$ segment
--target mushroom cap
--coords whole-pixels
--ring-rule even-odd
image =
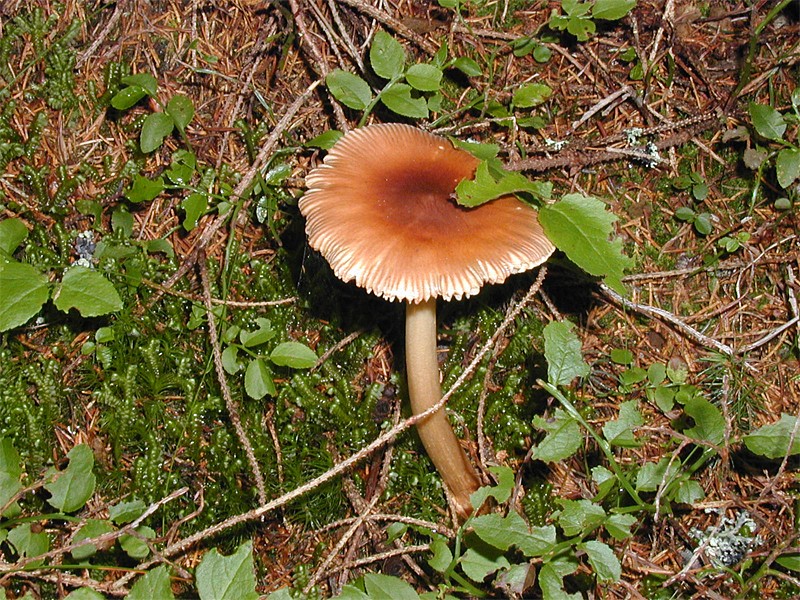
[[[407,125],[397,124],[379,124],[353,130],[338,140],[320,165],[306,177],[307,192],[299,201],[300,212],[306,217],[306,231],[310,245],[328,261],[337,277],[390,300],[402,300],[415,303],[439,297],[449,300],[475,295],[485,283],[500,283],[513,274],[523,272],[543,263],[554,250],[537,219],[537,211],[513,196],[504,196],[473,208],[461,207],[453,198],[458,182],[473,177],[480,160],[469,153],[454,147],[450,141]]]

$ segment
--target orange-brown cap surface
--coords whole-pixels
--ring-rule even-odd
[[[467,152],[456,148],[447,140],[407,125],[383,124],[353,130],[342,137],[306,179],[308,190],[299,202],[300,211],[307,218],[306,230],[310,245],[324,256],[340,279],[350,281],[385,299],[419,302],[435,297],[460,299],[477,293],[484,283],[500,283],[510,275],[528,270],[544,262],[555,249],[539,225],[536,211],[513,196],[502,197],[474,208],[466,208],[457,204],[452,196],[459,181],[473,177],[479,160]]]

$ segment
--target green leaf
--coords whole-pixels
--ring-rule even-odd
[[[197,225],[198,219],[204,215],[208,207],[208,202],[206,194],[198,193],[192,193],[182,200],[181,207],[184,212],[184,219],[182,223],[183,228],[187,231],[193,230]]]
[[[145,574],[136,581],[125,600],[173,600],[175,597],[172,591],[169,568],[165,565],[161,565],[145,573]]]
[[[284,342],[275,347],[270,354],[270,359],[275,365],[282,366],[287,366],[296,369],[304,369],[313,367],[317,362],[319,357],[313,350],[304,344],[294,341]]]
[[[783,413],[779,421],[763,426],[742,438],[746,446],[753,453],[771,459],[780,459],[786,456],[792,456],[800,454],[800,425],[797,421],[797,417]],[[795,429],[794,438],[790,448],[790,440]]]
[[[133,521],[138,518],[144,513],[146,506],[142,500],[134,500],[132,501],[119,503],[109,508],[109,519],[119,526]]]
[[[481,507],[487,498],[492,497],[496,499],[499,503],[504,503],[510,496],[513,490],[515,483],[515,474],[511,468],[503,466],[493,466],[488,469],[496,476],[498,481],[497,485],[491,486],[483,486],[470,495],[470,502],[475,510]]]
[[[85,444],[81,444],[74,447],[67,455],[69,462],[66,469],[55,474],[54,478],[43,487],[52,495],[48,502],[57,509],[66,513],[73,512],[83,507],[94,491],[96,479],[92,471],[94,464],[94,456],[91,449]]]
[[[149,179],[137,174],[133,179],[133,183],[131,189],[125,192],[126,198],[135,203],[149,201],[158,196],[164,189],[164,182],[160,177],[154,180]],[[121,214],[128,211],[114,211]],[[131,228],[132,226],[132,215],[131,218]]]
[[[557,520],[565,535],[569,537],[580,535],[586,535],[599,526],[606,520],[606,513],[602,507],[586,499],[576,500],[559,499],[558,501],[562,506],[562,510],[557,513]]]
[[[160,147],[164,139],[172,133],[175,123],[172,117],[166,113],[159,112],[150,114],[145,118],[140,135],[140,147],[142,152],[146,154],[151,152]]]
[[[500,148],[498,144],[482,143],[462,140],[455,138],[450,138],[450,140],[456,148],[462,149],[483,161],[490,161],[497,157]]]
[[[341,103],[350,108],[357,110],[363,110],[368,106],[372,99],[372,93],[369,86],[366,81],[351,73],[339,69],[335,69],[326,76],[326,84],[331,94]]]
[[[139,536],[128,534],[123,534],[119,539],[120,546],[127,555],[132,558],[137,560],[141,560],[147,557],[150,553],[150,548],[146,542],[142,537],[150,540],[155,539],[156,535],[155,531],[151,528],[147,526],[140,526],[135,530]]]
[[[477,535],[485,542],[494,548],[504,551],[508,550],[518,540],[529,535],[528,527],[520,515],[512,511],[505,517],[496,513],[481,515],[473,518],[471,525]]]
[[[786,190],[800,175],[800,149],[794,148],[787,148],[780,151],[777,156],[775,165],[776,167],[776,174],[779,185]]]
[[[567,413],[562,408],[557,408],[554,413],[553,419],[548,420],[540,416],[535,416],[533,420],[534,426],[547,432],[545,437],[535,448],[532,454],[533,458],[547,462],[556,462],[572,456],[580,447],[583,441],[579,424]]]
[[[109,521],[96,519],[89,519],[77,532],[72,541],[76,543],[114,531],[115,529]],[[72,558],[80,561],[88,558],[96,553],[99,549],[93,544],[84,544],[71,551]]]
[[[112,229],[115,233],[120,232],[125,238],[129,238],[132,234],[133,230],[133,216],[124,205],[120,205],[112,212],[111,219],[111,223]],[[125,194],[130,199],[129,194],[134,190],[131,190]]]
[[[321,134],[304,143],[304,146],[309,147],[315,147],[327,150],[333,147],[333,146],[343,135],[342,131],[334,130],[329,130]]]
[[[20,481],[22,474],[21,462],[20,457],[11,440],[7,438],[0,438],[0,507],[5,506],[22,488]]]
[[[603,277],[608,286],[620,293],[625,291],[621,280],[624,270],[633,264],[631,259],[622,254],[622,241],[618,238],[610,239],[613,232],[612,225],[618,218],[611,213],[607,212],[605,204],[596,198],[583,196],[579,194],[568,194],[556,203],[543,206],[539,209],[539,219],[549,239],[566,254],[571,261],[591,275]]]
[[[769,140],[777,141],[782,140],[784,134],[787,126],[783,116],[776,110],[770,106],[757,104],[751,102],[748,107],[753,126],[759,135]]]
[[[590,19],[579,17],[570,17],[566,23],[566,30],[573,35],[580,41],[585,41],[589,39],[590,35],[595,33],[596,29],[596,24]]]
[[[476,77],[482,74],[479,64],[473,59],[466,57],[459,57],[453,62],[453,67],[470,77]]]
[[[111,106],[118,110],[126,110],[134,105],[147,95],[147,91],[141,87],[137,86],[128,86],[117,92],[111,99]]]
[[[552,186],[551,182],[532,181],[520,173],[505,171],[500,168],[493,173],[490,161],[483,161],[477,166],[475,178],[462,180],[456,187],[457,203],[467,207],[474,207],[503,196],[517,193],[526,192],[531,194],[538,199],[546,199],[550,197]]]
[[[242,369],[243,365],[238,359],[239,348],[236,346],[228,346],[223,351],[221,356],[223,368],[227,374],[233,375]]]
[[[669,483],[677,472],[678,466],[673,462],[671,466],[668,458],[663,458],[656,463],[649,462],[642,465],[637,474],[636,483],[635,487],[637,491],[654,492],[664,483]],[[669,473],[666,472],[669,465]]]
[[[567,385],[577,377],[587,377],[590,372],[590,367],[583,359],[581,342],[574,332],[574,324],[568,321],[552,321],[544,329],[545,355],[548,366],[548,381],[554,385]]]
[[[28,230],[21,219],[15,218],[8,218],[0,222],[0,252],[10,257],[17,248],[28,235]]]
[[[552,89],[547,85],[539,83],[524,84],[514,92],[512,101],[514,106],[518,108],[530,108],[543,103],[552,96]]]
[[[548,47],[544,45],[540,44],[534,49],[533,54],[533,59],[540,63],[545,63],[549,61],[552,56],[552,50]]]
[[[680,482],[675,491],[674,500],[677,502],[688,504],[692,504],[701,500],[705,497],[705,492],[698,482],[691,480],[684,480]]]
[[[638,522],[637,518],[632,515],[626,514],[612,514],[604,524],[605,528],[614,539],[620,541],[628,538],[632,535],[630,528]]]
[[[250,397],[258,400],[267,395],[275,396],[277,392],[273,381],[271,372],[265,362],[260,358],[250,360],[245,373],[245,391]]]
[[[572,557],[559,557],[545,563],[540,570],[538,580],[543,596],[543,600],[582,600],[583,596],[579,593],[567,594],[563,588],[563,578],[571,574],[576,571],[579,565],[576,559]]]
[[[179,94],[172,97],[169,101],[166,108],[166,112],[172,119],[174,124],[179,130],[183,131],[194,116],[194,106],[190,98]]]
[[[0,259],[0,331],[6,331],[24,324],[32,317],[37,314],[50,295],[48,279],[31,265],[14,261],[6,262]]]
[[[197,587],[201,600],[254,600],[258,598],[254,568],[252,549],[252,542],[247,541],[238,548],[235,553],[227,557],[220,555],[217,549],[213,549],[206,554],[196,571],[196,579]]]
[[[636,447],[640,445],[636,439],[634,433],[634,429],[643,425],[644,421],[642,416],[637,409],[637,401],[633,400],[624,402],[620,406],[620,410],[618,419],[609,421],[603,426],[603,434],[607,441],[613,446],[632,448]]]
[[[432,555],[428,560],[428,564],[435,570],[443,574],[449,567],[453,559],[453,555],[444,539],[436,538],[431,542],[430,547]]]
[[[557,535],[555,526],[551,525],[533,527],[530,533],[523,538],[516,540],[515,544],[526,556],[531,557],[543,556],[552,550],[556,543]]]
[[[241,343],[246,347],[251,348],[262,344],[274,338],[277,332],[273,329],[270,320],[263,318],[258,318],[256,322],[259,328],[254,331],[241,330],[239,336]]]
[[[170,167],[164,174],[174,183],[181,186],[188,186],[196,171],[197,166],[196,161],[196,157],[192,152],[181,149],[173,153]]]
[[[382,30],[378,30],[375,35],[371,46],[369,55],[372,68],[377,75],[385,79],[392,79],[398,76],[402,73],[405,63],[405,51],[402,45],[394,38],[389,34]]]
[[[53,300],[56,307],[63,312],[67,312],[74,307],[84,317],[91,317],[105,315],[120,310],[123,305],[120,297],[113,285],[99,273],[91,269],[78,265],[69,268],[65,273],[60,283],[56,285],[53,294]]]
[[[443,74],[440,69],[430,64],[421,63],[410,66],[405,75],[407,82],[414,88],[421,91],[433,92],[439,90]]]
[[[157,96],[157,86],[158,88],[157,79],[148,73],[139,73],[127,76],[126,76],[121,79],[121,83],[128,86],[135,86],[141,88],[149,95],[153,97]]]
[[[414,97],[411,95],[412,89],[409,85],[401,83],[394,83],[381,93],[380,98],[381,102],[388,108],[399,115],[411,118],[424,118],[428,117],[428,108],[425,98],[419,97]]]
[[[713,230],[712,216],[708,213],[700,213],[695,217],[693,224],[696,230],[702,235],[709,235]]]
[[[370,573],[364,576],[365,587],[368,597],[374,600],[417,600],[419,596],[411,585],[399,578],[381,574]]]
[[[31,528],[31,523],[24,523],[17,526],[8,532],[7,540],[13,546],[20,558],[37,556],[47,552],[50,548],[50,542],[47,533],[43,532],[33,532]],[[32,567],[40,565],[42,561],[36,561],[27,566]]]
[[[611,360],[615,363],[621,365],[630,365],[634,362],[634,357],[633,353],[629,350],[625,349],[618,349],[616,348],[611,350],[610,355]]]
[[[620,19],[629,13],[636,6],[636,0],[596,0],[592,9],[592,17],[596,19],[609,20],[616,20]]]
[[[694,396],[687,401],[684,407],[685,412],[694,420],[695,426],[684,431],[684,434],[695,439],[706,441],[717,445],[723,442],[726,428],[725,418],[717,407],[706,399],[699,396]]]
[[[776,562],[780,565],[785,568],[796,572],[800,572],[800,554],[785,554],[776,558]]]
[[[601,581],[619,581],[621,574],[621,565],[618,559],[609,546],[601,542],[594,540],[590,540],[578,545],[578,548],[584,550],[591,565],[595,573]]]
[[[489,575],[501,569],[510,567],[510,563],[500,550],[484,544],[478,544],[469,548],[459,559],[459,564],[464,573],[471,579],[477,582],[481,582]]]

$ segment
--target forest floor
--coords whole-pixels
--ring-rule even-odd
[[[800,452],[800,239],[800,86],[800,16],[797,2],[657,0],[536,1],[480,0],[95,1],[0,2],[0,462],[0,584],[8,597],[146,597],[160,587],[134,588],[135,576],[168,564],[167,588],[178,597],[242,597],[252,582],[229,566],[208,576],[212,547],[250,567],[258,593],[285,597],[397,597],[404,592],[432,597],[787,598],[800,596],[797,456]],[[467,451],[495,485],[496,502],[474,526],[454,524],[438,477],[406,419],[401,307],[336,280],[324,260],[307,245],[298,205],[307,172],[322,161],[337,132],[379,122],[404,122],[463,141],[493,144],[506,167],[553,186],[553,199],[572,193],[601,199],[629,261],[622,295],[556,253],[540,290],[533,274],[520,274],[465,301],[440,306],[440,365],[451,415]],[[567,320],[588,369],[550,393],[542,388],[555,352],[546,346],[544,326]],[[81,538],[95,540],[91,551],[74,552]],[[236,585],[214,592],[213,579]]]

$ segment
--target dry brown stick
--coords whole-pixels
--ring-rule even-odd
[[[634,302],[625,298],[601,282],[600,288],[606,297],[626,309],[635,311],[646,316],[660,319],[672,325],[697,343],[707,348],[714,350],[732,358],[736,355],[736,351],[730,346],[703,334],[687,324],[670,312],[660,308]],[[754,370],[752,366],[746,365],[749,369]]]
[[[333,561],[351,538],[352,538],[365,522],[365,518],[369,513],[377,502],[380,497],[374,496],[369,502],[363,501],[364,506],[359,515],[355,520],[342,535],[337,543],[331,550],[312,576],[302,591],[302,594],[307,595],[314,586],[322,579],[326,576],[326,571]],[[332,568],[329,572],[335,572]]]
[[[402,547],[353,561],[334,568],[328,573],[333,573],[341,570],[352,569],[369,564],[386,560],[389,558],[422,552],[426,552],[430,550],[430,544],[421,544],[421,545]]]
[[[265,483],[252,445],[242,424],[237,404],[232,397],[223,365],[222,352],[218,336],[211,298],[210,283],[204,257],[200,257],[199,266],[208,323],[208,331],[212,347],[213,360],[218,379],[229,417],[241,444],[244,449],[254,477],[260,505],[266,504],[267,499]]]
[[[252,165],[235,189],[229,201],[234,203],[241,199],[249,189],[259,171],[296,114],[322,81],[318,80],[309,85],[306,89],[287,109],[267,138]],[[228,214],[219,216],[206,226],[196,241],[190,254],[186,257],[173,275],[162,285],[163,289],[158,291],[148,303],[146,308],[153,306],[160,298],[164,292],[172,287],[192,269],[197,262],[200,252],[204,251],[219,230],[228,221]],[[246,208],[248,201],[244,201],[242,208]]]
[[[429,54],[434,54],[438,49],[434,44],[416,33],[397,19],[385,12],[361,0],[339,0],[340,3],[347,5],[373,18],[385,26],[393,30],[401,36],[407,39]]]
[[[617,135],[610,138],[591,143],[606,146],[597,149],[568,147],[554,156],[530,158],[522,160],[509,162],[506,166],[509,170],[524,171],[543,171],[555,168],[569,167],[575,169],[625,158],[625,154],[637,154],[635,149],[627,149],[613,148],[607,145],[622,139],[622,135]],[[641,135],[655,135],[661,132],[676,131],[672,135],[659,139],[654,140],[652,144],[655,149],[662,150],[681,145],[687,142],[700,132],[714,127],[719,121],[715,119],[713,114],[704,113],[703,115],[665,126],[659,126],[641,131]],[[545,152],[543,148],[529,149],[529,152]]]
[[[300,7],[297,0],[289,0],[289,3],[298,33],[298,39],[301,45],[309,56],[312,68],[316,71],[323,81],[330,71],[328,64],[319,48],[312,42],[313,38],[306,24],[304,9]],[[349,130],[349,125],[342,108],[338,102],[332,99],[331,104],[336,122],[338,128],[345,132]]]
[[[365,519],[373,508],[378,500],[379,496],[374,496],[369,502],[363,501],[363,508],[358,516],[342,535],[337,543],[331,550],[314,573],[309,579],[302,593],[307,595],[317,583],[317,582],[326,577],[328,572],[333,573],[340,569],[332,569],[328,571],[328,568],[345,546],[350,539],[355,536],[357,531],[361,529]]]
[[[95,36],[89,47],[80,54],[76,61],[76,68],[80,68],[89,58],[93,57],[96,50],[103,42],[120,19],[123,13],[129,9],[130,0],[120,0],[116,5],[115,9],[107,23],[99,34]]]
[[[149,506],[137,519],[115,531],[108,532],[92,538],[80,540],[35,556],[25,557],[14,563],[0,563],[0,572],[6,574],[0,581],[0,585],[10,575],[15,574],[29,564],[63,555],[77,548],[89,545],[99,547],[133,531],[162,506],[189,492],[189,488],[183,487],[171,493],[167,496]]]
[[[334,345],[324,352],[323,354],[311,368],[310,370],[313,371],[317,369],[329,359],[334,354],[348,345],[360,336],[363,332],[363,330],[357,330],[340,340]]]
[[[124,597],[128,595],[130,590],[126,588],[113,588],[113,582],[99,582],[89,577],[82,577],[76,576],[70,573],[36,570],[34,571],[24,571],[13,574],[17,578],[21,578],[31,580],[43,581],[48,583],[65,585],[76,589],[85,588],[90,588],[100,593],[118,597]]]
[[[443,408],[452,396],[474,372],[482,360],[513,321],[533,299],[541,286],[541,267],[540,275],[525,295],[506,316],[492,337],[482,346],[473,359],[438,402],[422,413],[403,420],[383,433],[362,449],[310,481],[256,508],[221,521],[172,544],[162,551],[163,557],[170,557],[180,553],[195,545],[235,526],[260,519],[271,512],[306,494],[347,471],[362,460],[416,424]],[[119,579],[114,585],[124,585],[135,575],[129,574]],[[137,566],[137,571],[145,570],[157,561],[150,560]]]
[[[452,529],[433,522],[397,514],[376,513],[368,515],[363,519],[367,522],[378,521],[386,521],[397,522],[429,529],[450,539],[454,538],[456,534]],[[318,530],[319,533],[348,525],[359,517],[349,517],[326,525]]]

